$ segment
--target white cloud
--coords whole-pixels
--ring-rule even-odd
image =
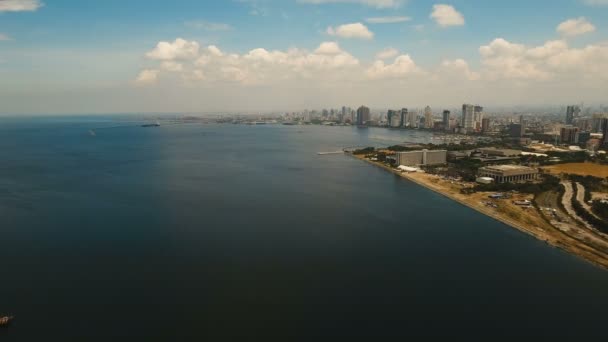
[[[429,17],[436,21],[438,25],[442,27],[457,26],[461,26],[465,24],[465,20],[463,15],[454,8],[453,6],[444,4],[437,4],[433,6],[433,11]]]
[[[418,68],[412,58],[408,54],[399,56],[398,56],[392,64],[385,64],[385,62],[380,60],[375,61],[369,69],[368,67],[367,74],[370,79],[390,79],[403,78],[406,76],[413,75],[421,72],[421,69]]]
[[[365,20],[367,23],[374,24],[386,24],[397,23],[406,22],[411,20],[411,18],[406,16],[391,16],[387,17],[376,17],[368,18]]]
[[[439,67],[435,74],[436,78],[444,79],[444,80],[448,79],[456,81],[465,81],[463,80],[474,81],[479,80],[481,76],[478,72],[473,72],[466,61],[462,59],[457,59],[453,60],[444,60]]]
[[[389,92],[399,99],[398,89],[408,89],[407,93],[417,92],[420,96],[431,96],[424,89],[433,89],[433,94],[458,101],[459,97],[482,93],[491,98],[503,100],[496,92],[509,96],[526,96],[532,89],[552,95],[551,90],[560,87],[560,95],[597,93],[608,86],[608,44],[593,44],[580,48],[571,48],[565,40],[553,40],[537,46],[528,46],[498,38],[479,48],[480,67],[475,71],[465,59],[444,60],[438,65],[425,68],[420,67],[408,53],[399,54],[396,49],[390,48],[380,51],[373,62],[362,62],[335,42],[324,42],[312,50],[295,48],[284,50],[272,50],[258,48],[242,53],[227,52],[214,45],[200,47],[196,59],[158,59],[156,66],[151,66],[141,71],[134,83],[138,85],[151,85],[159,82],[161,86],[176,86],[181,81],[191,87],[199,85],[208,89],[222,87],[228,91],[247,91],[240,89],[272,89],[276,91],[298,88],[293,94],[299,94],[302,86],[311,89],[323,88],[329,93],[342,92],[345,83],[352,89],[360,89],[358,96],[377,96],[385,98]],[[348,96],[356,96],[351,93],[343,92]]]
[[[399,51],[393,48],[388,48],[386,49],[381,51],[376,54],[376,59],[381,60],[389,59],[392,58],[396,57],[399,53]]]
[[[208,21],[201,20],[199,21],[188,21],[184,23],[185,26],[193,28],[198,29],[209,31],[226,31],[231,30],[233,29],[231,25],[223,23],[208,22]]]
[[[580,18],[570,19],[565,21],[559,24],[556,31],[562,35],[567,37],[571,37],[595,31],[595,26],[589,22],[586,18],[582,17],[578,17]]]
[[[493,80],[502,79],[511,79],[535,81],[551,80],[555,82],[580,81],[584,79],[591,79],[595,81],[602,78],[608,80],[608,45],[596,44],[589,45],[583,48],[570,48],[564,40],[548,41],[543,45],[535,47],[528,47],[522,44],[511,43],[501,38],[497,38],[489,44],[480,48],[483,68],[482,73],[485,78]]]
[[[163,70],[173,72],[179,72],[183,71],[183,65],[174,61],[163,61],[162,63],[161,61],[160,68]]]
[[[350,24],[341,25],[336,27],[327,27],[327,33],[332,36],[337,36],[343,38],[373,39],[374,35],[366,26],[361,23],[354,23]]]
[[[143,69],[138,75],[135,81],[136,85],[148,85],[153,84],[157,82],[159,73],[160,72],[159,70],[151,69]]]
[[[5,34],[1,33],[0,34],[0,41],[8,41],[13,39],[9,36]]]
[[[35,0],[0,0],[0,12],[11,12],[30,11],[34,11],[43,6],[42,2]]]
[[[333,55],[340,54],[342,51],[338,44],[335,42],[323,42],[315,51],[315,53],[323,55]]]
[[[321,79],[330,80],[334,78],[344,79],[353,72],[353,68],[359,67],[359,61],[351,55],[340,48],[336,42],[323,42],[313,52],[297,49],[291,49],[286,51],[274,50],[270,51],[263,48],[254,49],[244,54],[236,54],[223,52],[217,46],[209,46],[202,49],[200,57],[196,59],[191,67],[184,67],[183,73],[186,80],[204,80],[210,82],[236,82],[244,85],[267,84],[289,80],[306,79]]]
[[[359,4],[381,9],[386,8],[398,8],[403,4],[404,0],[298,0],[299,3],[310,4],[319,4],[342,3],[346,3]]]
[[[147,57],[151,59],[164,60],[187,59],[193,59],[197,57],[199,49],[199,44],[193,41],[189,42],[181,38],[177,38],[173,43],[167,42],[159,42],[155,48],[151,51],[146,54],[146,58]]]

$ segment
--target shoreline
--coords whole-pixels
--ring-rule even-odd
[[[505,210],[505,212],[482,205],[478,200],[482,198],[487,198],[486,193],[479,193],[477,197],[469,195],[462,195],[447,187],[439,185],[439,182],[432,182],[433,178],[438,179],[440,177],[422,173],[403,173],[395,170],[379,162],[372,161],[362,156],[358,156],[347,152],[346,154],[356,159],[361,160],[370,164],[381,168],[391,173],[414,183],[487,216],[497,221],[516,229],[521,232],[531,236],[547,244],[564,251],[603,269],[608,270],[608,253],[598,250],[567,234],[559,230],[544,219],[542,223],[538,221],[534,223],[516,220],[508,217],[509,212]],[[530,209],[534,210],[533,215],[520,215],[517,217],[529,219],[533,216],[533,218],[542,218],[542,215],[535,206]],[[519,207],[518,210],[525,210]]]

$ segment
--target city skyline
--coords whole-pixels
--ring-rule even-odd
[[[296,0],[292,1],[252,0],[229,1],[218,4],[184,1],[172,4],[140,1],[85,4],[72,1],[2,0],[0,4],[0,97],[2,114],[41,113],[198,112],[231,111],[275,111],[329,107],[344,103],[380,108],[405,106],[453,109],[463,103],[483,103],[485,107],[514,105],[537,106],[560,106],[574,103],[603,104],[608,86],[608,36],[603,18],[608,12],[608,2],[579,0],[541,1],[535,3],[491,1],[480,3],[465,1],[442,2],[385,0]]]

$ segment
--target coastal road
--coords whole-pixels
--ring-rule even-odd
[[[568,225],[571,234],[573,234],[578,239],[590,243],[604,251],[608,251],[608,241],[603,234],[601,236],[594,227],[577,215],[572,206],[572,201],[574,197],[574,190],[572,182],[567,181],[560,183],[564,186],[565,190],[562,200],[562,204],[566,211],[575,221]],[[581,222],[582,226],[578,225],[576,221]]]

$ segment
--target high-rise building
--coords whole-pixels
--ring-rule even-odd
[[[603,118],[602,121],[601,126],[602,124],[602,131],[603,135],[602,140],[602,145],[604,146],[608,144],[608,118]]]
[[[490,119],[488,118],[483,118],[482,121],[482,127],[481,129],[482,133],[486,133],[489,132],[490,128]]]
[[[408,121],[408,126],[411,128],[416,128],[418,127],[417,118],[418,120],[417,113],[414,111],[410,111],[412,112],[408,112],[407,117],[408,115],[407,123]]]
[[[391,127],[400,127],[401,125],[401,117],[400,112],[393,110],[389,110],[387,115],[388,119],[388,126]]]
[[[576,143],[576,137],[579,130],[578,127],[574,127],[571,126],[567,127],[562,127],[560,131],[560,138],[562,143]]]
[[[474,118],[475,112],[475,106],[468,104],[464,104],[462,108],[462,118],[461,125],[466,131],[467,132],[473,132],[475,129],[475,120],[474,122],[475,116]]]
[[[481,130],[482,120],[484,115],[483,111],[483,107],[479,106],[475,106],[474,109],[474,118],[475,124],[474,122],[475,130],[475,131],[479,131]]]
[[[370,114],[370,110],[367,106],[362,106],[358,108],[357,113],[357,125],[361,126],[366,124],[367,122],[371,120]]]
[[[566,112],[566,124],[568,125],[572,125],[574,121],[574,118],[580,114],[581,110],[579,106],[571,105],[573,106],[568,106]]]
[[[509,127],[509,136],[515,138],[521,138],[524,134],[525,133],[525,129],[523,125],[519,124],[512,123]]]
[[[449,130],[450,128],[450,114],[451,114],[449,110],[444,110],[443,113],[443,119],[442,117],[443,126],[444,130]]]
[[[408,109],[406,108],[402,108],[400,115],[401,119],[401,125],[402,127],[406,127],[407,126],[408,114]]]
[[[425,109],[425,128],[433,128],[433,124],[434,122],[433,118],[433,114],[430,106],[427,106]]]

